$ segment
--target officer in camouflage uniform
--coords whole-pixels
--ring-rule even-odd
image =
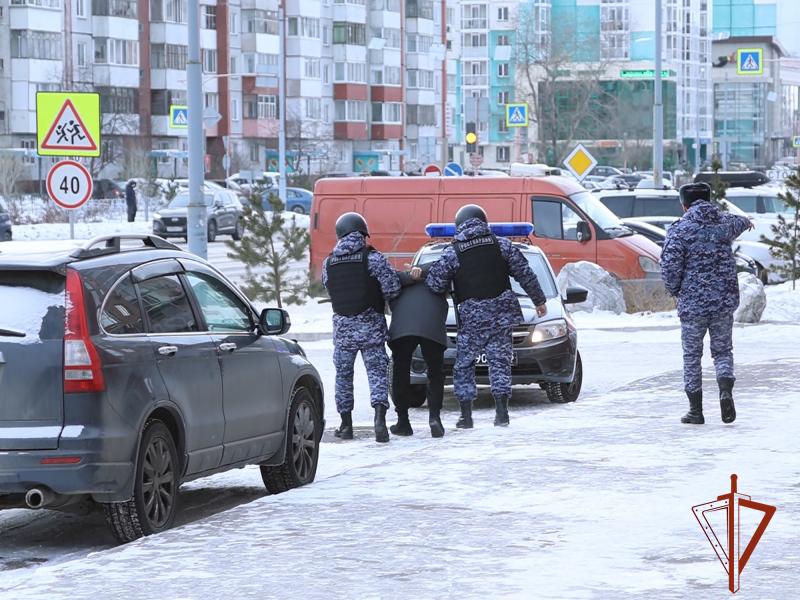
[[[454,241],[431,268],[426,280],[428,287],[435,293],[445,293],[453,282],[459,320],[456,361],[453,372],[455,393],[461,405],[461,417],[455,426],[459,428],[473,428],[472,404],[477,395],[475,380],[475,359],[484,350],[487,355],[492,393],[496,406],[495,425],[505,426],[509,424],[508,405],[511,394],[511,372],[513,355],[512,328],[524,322],[519,302],[511,288],[509,276],[514,277],[533,301],[539,316],[546,315],[546,298],[533,271],[522,254],[508,239],[495,237],[488,227],[486,214],[479,205],[466,205],[459,210],[455,220],[457,231]]]
[[[371,394],[371,404],[375,411],[375,434],[377,442],[389,442],[389,433],[384,419],[388,408],[388,357],[384,346],[389,337],[385,316],[385,302],[398,296],[401,288],[399,277],[382,254],[366,244],[365,239],[369,235],[366,221],[358,213],[345,213],[336,222],[337,244],[330,256],[325,259],[322,272],[322,280],[331,298],[334,314],[333,318],[334,362],[336,370],[335,402],[343,422],[334,435],[343,439],[353,439],[352,419],[354,362],[360,350],[366,368]]]
[[[732,242],[753,225],[748,218],[722,212],[711,200],[711,187],[704,183],[693,183],[680,187],[680,197],[685,213],[683,217],[670,227],[661,256],[662,277],[667,289],[678,301],[678,313],[681,320],[685,389],[690,405],[690,411],[680,420],[684,423],[703,424],[702,399],[702,366],[703,340],[708,330],[720,395],[721,416],[724,423],[732,423],[736,417],[732,391],[735,379],[732,340],[733,314],[739,303],[739,290]]]

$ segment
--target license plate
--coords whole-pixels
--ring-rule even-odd
[[[168,227],[165,229],[169,232],[180,232],[184,229],[181,227]]]
[[[488,359],[486,353],[481,353],[476,357],[475,362],[476,366],[488,366]],[[516,366],[518,364],[518,360],[517,353],[513,351],[512,362],[512,366]]]

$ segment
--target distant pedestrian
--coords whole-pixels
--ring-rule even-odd
[[[489,227],[485,211],[478,205],[466,205],[456,213],[456,234],[453,243],[443,251],[441,258],[432,266],[426,280],[428,286],[434,293],[446,293],[453,283],[459,321],[456,359],[453,371],[455,393],[460,403],[461,417],[456,424],[456,428],[473,428],[472,405],[477,396],[475,381],[475,362],[478,355],[485,351],[489,365],[489,376],[496,409],[494,424],[501,427],[509,424],[508,406],[511,395],[511,375],[513,356],[512,328],[524,322],[519,302],[511,287],[509,277],[513,277],[522,287],[532,300],[539,318],[547,313],[546,299],[535,274],[521,252],[507,239],[494,236]]]
[[[684,369],[684,385],[690,406],[689,412],[680,420],[685,424],[703,424],[702,399],[702,367],[703,341],[707,331],[710,337],[710,345],[718,382],[722,422],[731,423],[736,417],[732,391],[735,382],[732,337],[733,315],[739,304],[739,289],[732,243],[742,233],[753,226],[748,218],[722,212],[711,200],[711,187],[705,183],[691,183],[680,187],[680,200],[685,212],[684,216],[669,229],[661,257],[662,277],[669,293],[677,298],[681,329]]]
[[[136,217],[137,209],[137,203],[136,188],[137,184],[134,180],[130,180],[127,184],[125,190],[125,196],[127,208],[127,216],[128,222],[134,222]]]
[[[385,314],[385,301],[394,299],[400,292],[399,276],[381,253],[366,244],[366,239],[369,235],[367,224],[361,214],[350,212],[340,216],[335,226],[338,243],[323,263],[322,280],[330,296],[334,313],[333,320],[334,362],[336,371],[335,402],[341,417],[341,425],[335,432],[335,436],[345,439],[353,439],[352,412],[354,404],[353,387],[354,365],[357,354],[361,352],[369,381],[371,404],[375,411],[375,434],[377,442],[389,442],[389,432],[386,426],[385,417],[388,406],[388,371],[389,361],[385,346],[388,336]]]
[[[393,398],[398,418],[397,424],[390,427],[392,434],[403,436],[414,435],[409,418],[410,372],[413,353],[419,347],[426,364],[428,380],[426,394],[429,412],[429,425],[432,437],[443,437],[444,431],[440,416],[444,391],[444,354],[447,344],[446,323],[449,305],[443,295],[431,292],[421,279],[428,271],[416,267],[409,272],[399,274],[403,288],[401,294],[391,302],[391,323],[389,329],[389,345],[392,351],[393,363]]]

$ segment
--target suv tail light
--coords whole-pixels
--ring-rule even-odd
[[[84,299],[83,284],[77,271],[68,268],[66,280],[66,302],[64,348],[64,393],[97,392],[105,390],[105,384],[102,372],[102,365],[97,351],[90,338]]]

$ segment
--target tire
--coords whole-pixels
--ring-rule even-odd
[[[234,241],[239,241],[242,239],[244,231],[244,225],[241,220],[237,220],[237,222],[233,232],[231,236]]]
[[[216,222],[212,220],[208,222],[207,231],[207,242],[214,242],[216,239],[217,231],[217,227]]]
[[[276,494],[309,484],[314,481],[319,457],[319,447],[322,434],[322,418],[311,394],[306,387],[298,387],[293,394],[290,406],[283,465],[275,466],[261,466],[262,479],[267,490],[272,494]]]
[[[294,205],[291,210],[295,213],[304,215],[306,212],[303,206],[299,205]]]
[[[548,398],[551,403],[567,403],[576,401],[580,393],[582,385],[582,362],[579,352],[576,358],[575,374],[572,382],[568,383],[547,383],[545,388]]]
[[[410,408],[418,408],[423,406],[426,402],[427,386],[422,384],[414,384],[410,386],[408,402]]]
[[[177,511],[180,466],[174,441],[170,432],[163,422],[155,420],[146,424],[137,458],[133,498],[124,502],[104,503],[103,507],[108,525],[117,540],[124,543],[169,529],[172,525]],[[154,476],[161,482],[148,494],[148,487],[152,488]]]

